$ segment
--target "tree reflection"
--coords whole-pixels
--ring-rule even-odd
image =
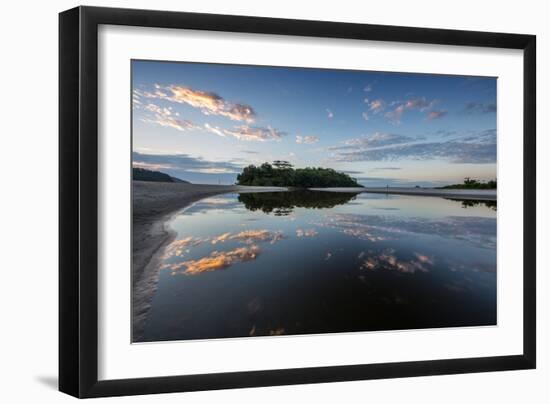
[[[294,207],[316,209],[332,208],[335,206],[344,204],[356,198],[357,194],[353,193],[327,192],[300,190],[301,191],[279,192],[253,193],[245,193],[239,194],[238,200],[243,203],[246,208],[252,211],[262,210],[265,213],[272,213],[277,216],[284,216],[292,214]]]
[[[485,206],[495,211],[497,210],[497,201],[489,200],[473,200],[453,199],[449,198],[450,200],[461,203],[463,208],[467,209],[468,208],[481,206]]]

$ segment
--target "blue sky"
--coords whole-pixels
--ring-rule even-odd
[[[162,171],[182,179],[197,183],[233,183],[243,166],[276,160],[288,160],[297,167],[316,166],[329,167],[348,173],[367,186],[435,186],[460,182],[467,176],[484,180],[496,179],[496,78],[317,69],[145,61],[132,61],[133,91],[133,165]]]

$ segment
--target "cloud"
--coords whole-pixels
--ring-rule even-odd
[[[314,237],[318,235],[318,232],[314,229],[296,229],[296,236],[300,238],[303,237]]]
[[[355,139],[351,139],[346,142],[347,146],[330,148],[337,151],[334,159],[338,161],[391,161],[405,159],[421,160],[438,159],[448,160],[452,163],[472,163],[483,164],[496,162],[496,129],[489,129],[470,136],[441,142],[419,142],[415,139],[406,136],[385,134],[376,134]]]
[[[344,142],[346,146],[339,146],[330,148],[330,150],[336,150],[355,149],[359,148],[362,149],[382,147],[391,145],[407,143],[415,140],[415,138],[396,134],[379,132],[376,132],[370,135],[366,135],[356,138],[349,139]]]
[[[252,244],[260,242],[265,242],[269,241],[270,244],[273,244],[283,239],[284,237],[282,232],[280,231],[273,232],[268,230],[245,230],[235,234],[229,233],[225,233],[219,236],[212,238],[211,244],[223,243],[227,241],[235,240],[247,244]]]
[[[197,275],[203,273],[227,268],[237,263],[255,260],[261,252],[259,247],[255,245],[247,247],[242,247],[229,251],[222,252],[218,251],[213,251],[209,256],[196,260],[191,260],[185,261],[175,264],[169,265],[168,268],[171,269],[173,274],[180,273],[188,275]]]
[[[375,114],[380,112],[385,108],[385,104],[383,100],[381,99],[375,99],[377,100],[373,100],[368,103],[369,107],[369,110]]]
[[[340,154],[337,159],[339,161],[390,161],[404,159],[429,160],[430,159],[446,159],[453,163],[477,163],[479,164],[496,162],[496,144],[470,143],[455,141],[441,142],[409,144],[401,145],[380,149],[364,150]]]
[[[364,92],[371,92],[373,89],[372,84],[367,84],[363,89]]]
[[[149,103],[144,106],[143,109],[150,113],[141,119],[143,122],[156,124],[161,126],[174,128],[180,131],[197,130],[203,129],[200,126],[189,120],[183,120],[179,118],[179,113],[173,111],[171,107],[161,107],[155,104]]]
[[[366,111],[362,113],[362,117],[367,121],[369,120],[369,116],[367,112]]]
[[[326,112],[327,112],[327,116],[330,120],[331,119],[334,117],[334,113],[329,109],[327,107]]]
[[[387,119],[391,122],[397,124],[401,122],[401,120],[402,116],[405,111],[405,105],[398,105],[394,110],[390,111],[389,111],[384,115],[386,119]]]
[[[175,168],[172,165],[168,164],[162,164],[150,163],[142,161],[133,161],[132,166],[136,168],[141,168],[156,171],[157,171]]]
[[[431,108],[436,104],[436,100],[429,101],[424,97],[420,97],[422,98],[416,98],[407,100],[405,104],[404,104],[406,109],[417,109],[423,112]]]
[[[167,259],[175,257],[179,257],[183,256],[188,253],[190,248],[201,244],[206,240],[199,238],[195,238],[190,236],[185,238],[173,241],[166,249],[163,255],[163,259]]]
[[[383,171],[388,170],[393,171],[398,170],[402,170],[402,167],[375,167],[370,171]]]
[[[404,273],[414,273],[418,271],[423,272],[428,272],[433,263],[429,257],[416,253],[414,255],[416,259],[404,260],[400,260],[396,255],[394,249],[384,249],[378,256],[374,255],[369,256],[366,260],[364,260],[360,268],[364,270],[375,270],[384,269],[393,270]]]
[[[155,92],[150,92],[138,90],[136,94],[140,97],[161,99],[177,103],[186,104],[199,109],[204,115],[217,115],[224,116],[232,120],[253,123],[257,115],[255,111],[250,105],[239,103],[229,102],[216,93],[193,89],[187,86],[175,85],[163,86],[155,85]]]
[[[435,111],[430,111],[427,116],[427,119],[430,120],[439,119],[445,116],[448,112],[445,110],[433,110]]]
[[[141,98],[141,94],[139,91],[139,90],[134,89],[132,93],[132,105],[134,109],[138,109],[141,107],[142,103]]]
[[[235,128],[231,130],[224,130],[224,134],[232,136],[240,140],[251,141],[260,141],[260,142],[273,140],[280,141],[283,137],[287,135],[286,133],[278,130],[271,127],[257,127],[244,125]]]
[[[497,108],[495,103],[488,103],[472,102],[468,102],[465,106],[465,112],[469,114],[480,113],[484,114],[487,113],[495,113]]]
[[[325,222],[317,225],[333,228],[346,234],[371,241],[392,240],[402,240],[406,237],[415,236],[420,234],[440,237],[448,239],[463,241],[480,248],[496,249],[496,218],[480,217],[448,216],[435,218],[421,217],[410,217],[399,215],[373,215],[340,213],[328,215]],[[415,254],[415,258],[423,263],[427,263],[427,254]]]
[[[159,155],[153,154],[145,154],[137,152],[133,152],[133,166],[155,170],[168,170],[174,172],[190,172],[211,174],[226,173],[240,173],[242,168],[238,165],[227,162],[215,162],[205,160],[199,157],[195,157],[185,154]]]
[[[232,129],[226,129],[206,123],[203,128],[211,133],[215,134],[222,137],[230,136],[245,141],[257,141],[261,142],[274,140],[279,141],[288,134],[271,127],[259,127],[244,125],[235,127]]]
[[[296,138],[296,143],[301,144],[313,144],[319,141],[319,137],[315,136],[303,136],[297,135]]]
[[[433,100],[429,101],[424,97],[417,98],[411,98],[404,102],[396,101],[392,102],[391,105],[397,105],[394,109],[389,111],[384,114],[385,118],[392,123],[397,124],[401,123],[402,115],[408,110],[417,110],[421,112],[425,112],[428,111],[428,118],[433,119],[438,118],[444,115],[447,111],[433,111],[429,112],[438,102],[437,100]],[[432,116],[431,118],[432,112],[438,112]],[[437,117],[437,113],[443,113]]]

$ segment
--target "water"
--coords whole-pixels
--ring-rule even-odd
[[[180,212],[169,224],[177,233],[176,239],[165,251],[156,292],[153,297],[141,341],[180,340],[428,328],[496,325],[496,205],[448,200],[443,198],[368,194],[350,194],[300,191],[279,193],[229,194],[205,199]]]

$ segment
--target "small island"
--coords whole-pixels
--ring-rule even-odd
[[[356,182],[357,180],[344,173],[336,171],[330,168],[313,167],[299,168],[295,168],[287,161],[276,160],[272,163],[267,162],[258,166],[250,165],[244,168],[241,174],[237,176],[236,185],[253,186],[275,186],[284,187],[307,188],[317,187],[321,188],[330,187],[364,187]]]

